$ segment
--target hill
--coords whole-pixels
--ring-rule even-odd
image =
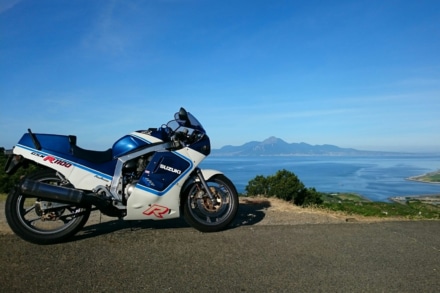
[[[394,153],[356,150],[352,148],[343,148],[333,145],[326,144],[320,145],[311,145],[303,142],[299,143],[288,143],[281,139],[272,136],[261,142],[257,141],[252,141],[239,146],[228,145],[221,148],[212,150],[212,156],[277,156],[310,155],[344,156],[351,155],[355,156],[364,155],[396,154]]]

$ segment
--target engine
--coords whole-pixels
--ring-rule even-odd
[[[122,181],[122,185],[118,192],[122,193],[122,197],[126,204],[126,202],[133,191],[138,181],[142,175],[148,164],[151,159],[152,155],[146,155],[131,160],[126,162],[122,170],[123,175]]]

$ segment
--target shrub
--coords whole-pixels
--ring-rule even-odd
[[[297,177],[294,173],[283,169],[284,170],[277,171],[275,175],[268,177],[269,187],[269,194],[271,195],[287,201],[295,201],[295,199],[299,198],[301,193],[305,189],[304,185]]]
[[[268,196],[268,191],[269,187],[267,178],[261,175],[258,175],[253,179],[249,181],[247,186],[245,188],[246,193],[252,195],[261,195]]]
[[[4,148],[0,146],[0,193],[7,193],[12,189],[15,184],[19,182],[20,178],[28,173],[29,173],[36,169],[36,165],[29,165],[28,169],[23,168],[19,168],[16,172],[15,174],[11,175],[6,174],[4,171],[5,166],[7,161],[7,157],[4,153]]]
[[[290,201],[299,206],[318,205],[324,203],[321,197],[321,193],[317,192],[315,188],[305,188],[304,185],[293,172],[284,169],[276,172],[276,174],[271,176],[265,177],[261,175],[256,176],[254,179],[250,180],[245,189],[248,195],[254,195],[273,196],[288,201]]]

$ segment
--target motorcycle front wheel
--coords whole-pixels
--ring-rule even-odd
[[[214,200],[210,199],[206,191],[201,183],[197,182],[189,188],[184,202],[183,213],[184,218],[188,224],[202,232],[216,232],[225,229],[234,219],[238,210],[238,195],[235,187],[229,179],[223,175],[217,175],[206,181],[206,182],[210,191],[214,198]]]
[[[32,196],[27,196],[20,193],[19,188],[14,188],[8,195],[5,205],[5,216],[10,227],[18,236],[27,241],[37,244],[49,244],[58,243],[64,241],[82,229],[89,217],[91,211],[91,207],[79,207],[69,204],[59,203]],[[39,170],[25,178],[45,183],[60,186],[64,183],[56,174],[54,170]]]

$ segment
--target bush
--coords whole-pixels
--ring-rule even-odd
[[[314,188],[305,188],[304,185],[293,172],[283,169],[284,170],[277,171],[275,175],[265,177],[261,175],[256,176],[254,179],[250,180],[248,184],[245,188],[247,195],[253,196],[260,195],[271,197],[272,196],[288,201],[290,201],[299,206],[304,206],[322,204],[321,193],[317,192]]]
[[[14,185],[18,183],[21,177],[35,170],[37,166],[33,165],[29,165],[28,169],[23,168],[19,168],[15,174],[11,175],[6,174],[4,171],[5,166],[7,161],[7,157],[4,153],[4,148],[0,146],[0,193],[7,193],[12,189]]]
[[[324,202],[322,198],[322,193],[316,191],[316,189],[312,187],[313,188],[308,188],[303,190],[299,195],[295,202],[295,204],[302,206],[319,205],[323,203]]]
[[[253,179],[249,181],[247,187],[246,185],[245,190],[247,194],[269,196],[268,191],[269,188],[268,179],[260,174]]]
[[[284,169],[283,170],[277,171],[275,175],[268,177],[269,185],[269,194],[271,195],[287,201],[294,201],[300,197],[301,197],[301,194],[305,188],[303,183],[299,180],[295,174]]]

